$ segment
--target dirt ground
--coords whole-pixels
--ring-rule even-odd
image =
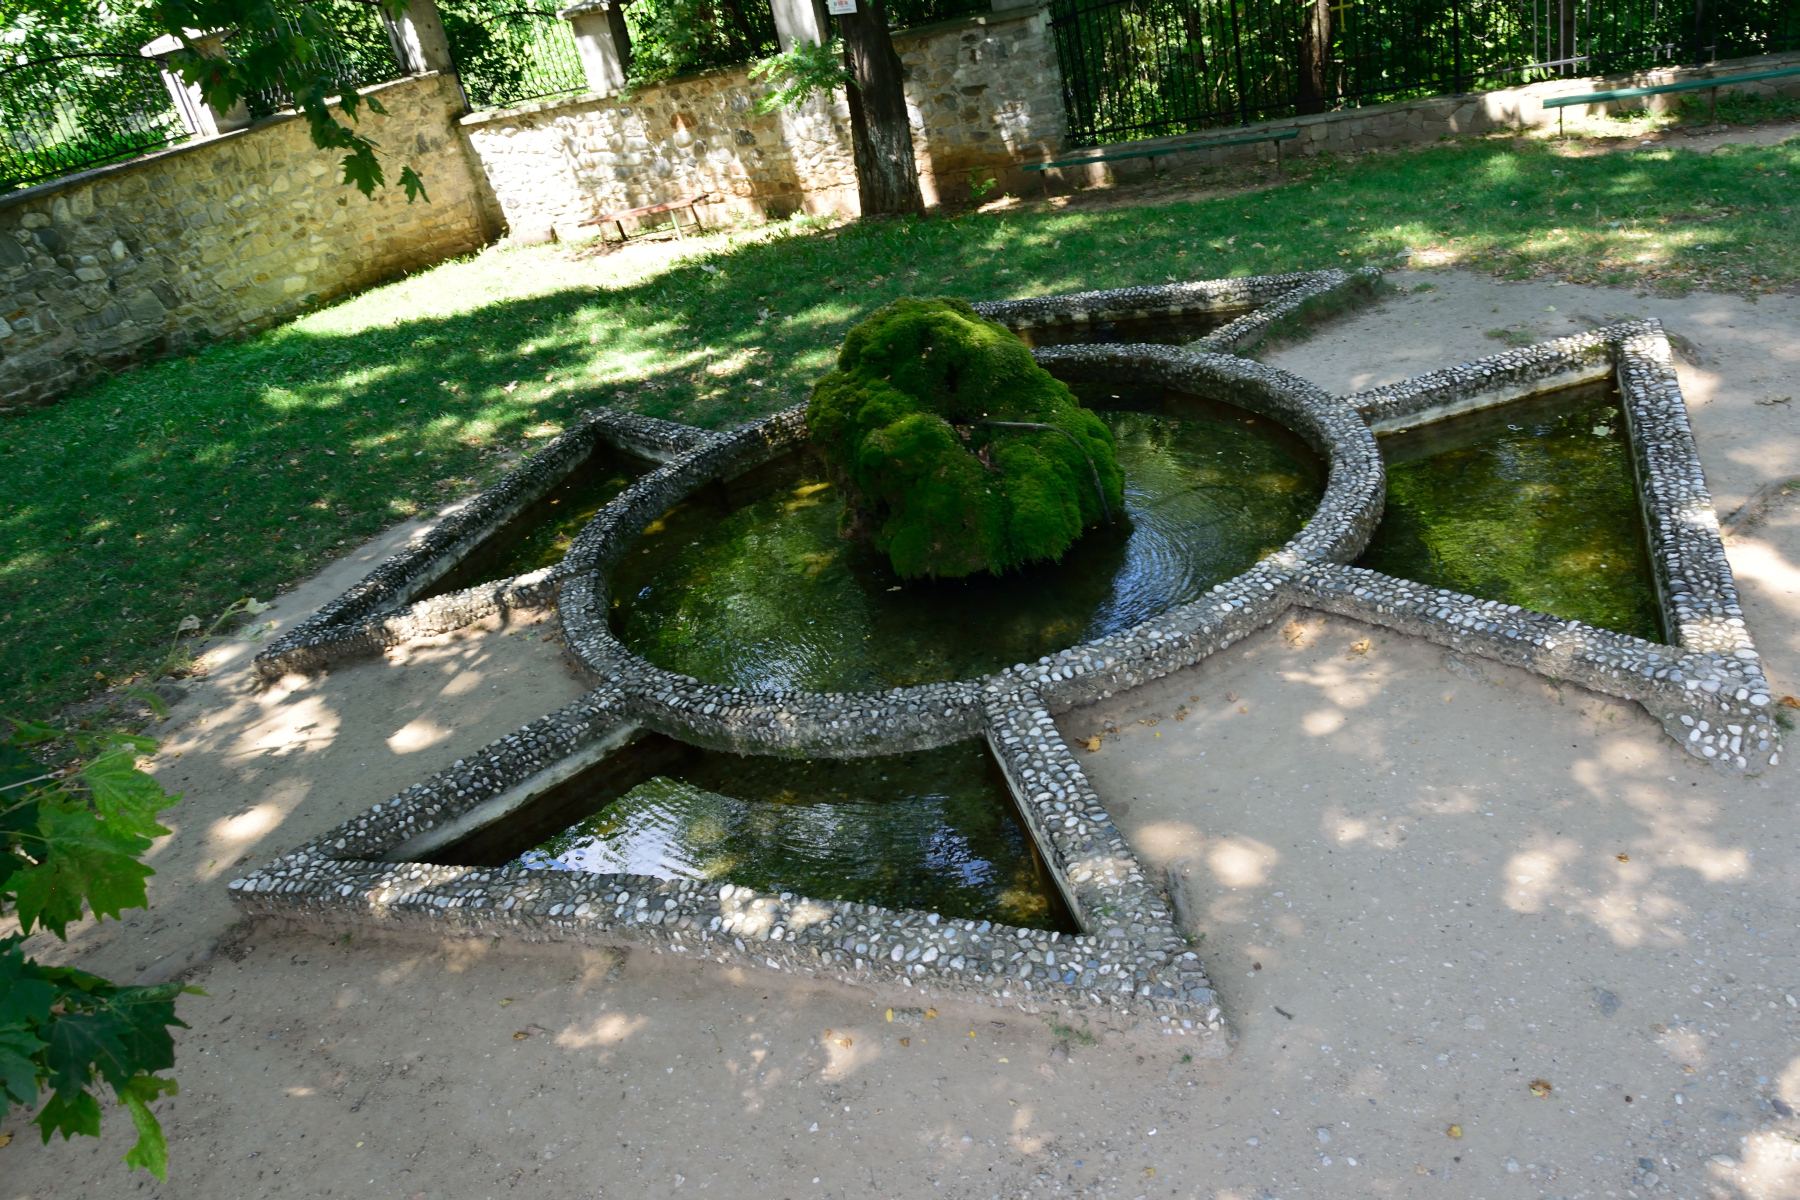
[[[1682,754],[1637,707],[1348,622],[1301,611],[1200,666],[1060,721],[1069,735],[1121,728],[1083,761],[1121,828],[1158,872],[1173,863],[1196,936],[1239,1041],[1222,1062],[1122,1051],[1098,1024],[1062,1028],[1018,1012],[886,1018],[870,994],[779,974],[697,966],[656,955],[324,939],[251,930],[203,960],[233,920],[223,885],[238,863],[275,854],[578,694],[548,624],[470,630],[315,679],[253,689],[242,642],[169,714],[158,775],[186,795],[153,855],[152,908],[37,951],[117,978],[187,969],[209,995],[182,1001],[177,1098],[160,1106],[172,1147],[168,1184],[123,1171],[130,1122],[114,1115],[103,1138],[42,1146],[18,1113],[0,1158],[0,1197],[607,1196],[859,1197],[1077,1195],[1130,1198],[1800,1196],[1800,859],[1790,767],[1759,780],[1725,779]],[[1629,291],[1495,281],[1445,272],[1396,274],[1401,294],[1269,359],[1344,391],[1496,352],[1492,328],[1550,336],[1624,314],[1660,315],[1685,346],[1681,371],[1710,484],[1724,513],[1769,479],[1799,472],[1800,330],[1800,300],[1648,299]],[[1787,501],[1730,545],[1750,624],[1779,691],[1800,680],[1800,506]],[[403,527],[341,561],[266,614],[289,623],[335,593],[418,527]]]

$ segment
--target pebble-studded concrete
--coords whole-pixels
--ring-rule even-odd
[[[716,439],[719,435],[693,427],[632,414],[602,410],[587,415],[458,512],[444,519],[416,544],[382,562],[360,582],[271,643],[253,660],[260,675],[270,682],[290,673],[311,673],[343,659],[376,654],[410,639],[444,633],[505,610],[541,608],[554,601],[559,566],[410,603],[410,599],[447,573],[497,529],[557,486],[603,444],[654,461],[665,461],[690,448]]]
[[[668,459],[598,513],[548,580],[521,577],[490,588],[554,588],[568,648],[596,685],[583,699],[529,725],[229,886],[243,910],[323,926],[399,922],[442,932],[574,941],[652,941],[663,951],[911,987],[1027,1008],[1097,1004],[1148,1018],[1151,1033],[1195,1038],[1196,1053],[1221,1052],[1230,1037],[1200,962],[1053,726],[1052,714],[1127,690],[1212,655],[1299,605],[1336,612],[1643,703],[1690,752],[1727,771],[1762,770],[1780,763],[1768,691],[1740,611],[1661,326],[1652,321],[1624,324],[1471,363],[1349,397],[1336,397],[1295,376],[1203,346],[1071,345],[1035,352],[1059,376],[1154,383],[1231,402],[1286,424],[1328,460],[1330,476],[1319,510],[1289,545],[1201,598],[1130,629],[974,680],[864,694],[758,692],[717,687],[660,669],[625,650],[606,624],[608,571],[648,524],[699,486],[739,474],[797,447],[804,438],[804,408],[790,409],[728,436],[668,427],[645,430]],[[431,850],[506,812],[647,727],[711,748],[868,756],[985,736],[1080,934],[1073,936],[711,884],[521,868],[479,869],[382,860]],[[1671,647],[1350,566],[1380,521],[1386,483],[1375,435],[1611,374],[1622,390],[1667,624],[1680,644]],[[1181,301],[1267,295],[1286,309],[1374,281],[1370,274],[1325,273],[1121,293],[1110,307],[1103,292],[986,307],[1000,317],[1028,320],[1113,319]],[[478,539],[465,532],[381,577],[392,593]],[[307,630],[344,629],[376,607],[353,590]],[[513,494],[542,495],[543,477]],[[294,656],[312,642],[266,651]]]

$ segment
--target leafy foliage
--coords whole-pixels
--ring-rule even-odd
[[[1116,463],[1111,433],[1095,415],[1079,405],[1069,389],[1036,364],[1027,348],[1006,328],[984,320],[964,301],[898,299],[849,331],[835,369],[816,385],[808,413],[809,434],[849,487],[848,534],[868,533],[902,577],[961,577],[984,570],[996,574],[1033,561],[1058,560],[1085,528],[1122,504],[1123,473]],[[991,422],[1039,423],[1054,429],[1011,429]]]
[[[797,108],[818,93],[829,93],[850,83],[851,77],[844,64],[844,52],[841,40],[832,39],[822,44],[799,40],[788,51],[757,61],[750,69],[751,79],[758,81],[781,81],[776,89],[758,100],[753,109],[760,115],[786,108]]]
[[[153,63],[138,52],[138,46],[166,33],[182,39],[163,61],[222,113],[243,100],[257,116],[289,103],[305,117],[316,147],[342,151],[343,182],[369,195],[388,182],[376,142],[356,128],[362,109],[383,114],[380,101],[355,89],[372,72],[380,79],[401,73],[384,44],[371,58],[366,44],[352,46],[346,36],[352,24],[366,35],[371,7],[396,16],[406,9],[406,0],[318,0],[280,7],[268,0],[6,0],[0,7],[0,41],[17,48],[0,75],[15,73],[54,94],[0,107],[29,130],[60,119],[58,140],[84,144],[82,165],[108,157],[107,148],[93,134],[120,121],[120,153],[128,153],[169,140],[169,116],[140,129],[143,107],[162,111],[167,101]],[[426,197],[423,182],[410,166],[403,166],[396,181],[412,200]],[[23,82],[15,82],[6,94],[17,102]]]
[[[73,968],[47,966],[25,956],[21,945],[35,926],[62,936],[86,906],[99,916],[146,905],[145,880],[152,872],[138,858],[165,829],[155,817],[178,800],[135,765],[138,755],[155,747],[149,740],[124,734],[66,734],[47,726],[16,721],[0,749],[0,908],[11,907],[21,931],[0,939],[0,1087],[7,1108],[30,1105],[49,1089],[35,1119],[46,1143],[53,1134],[98,1136],[103,1113],[92,1089],[104,1083],[130,1113],[140,1136],[124,1161],[166,1179],[167,1143],[150,1105],[160,1096],[177,1094],[176,1080],[157,1074],[175,1063],[170,1026],[185,1026],[174,1013],[174,999],[184,991],[199,992],[178,982],[148,987],[121,986]],[[27,749],[65,737],[84,764],[70,771],[47,770]]]
[[[632,47],[629,75],[632,85],[642,85],[710,68],[744,62],[776,50],[777,40],[771,10],[762,0],[638,0],[625,9]]]

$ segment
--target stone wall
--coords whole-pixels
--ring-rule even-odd
[[[378,191],[372,201],[339,183],[338,155],[314,149],[305,122],[290,114],[239,131],[0,196],[0,411],[48,402],[95,373],[193,344],[267,326],[317,303],[474,249],[488,240],[475,174],[454,124],[463,104],[452,77],[425,75],[365,89],[379,96],[389,116],[363,115],[362,126],[391,153],[410,161],[426,180],[431,201],[409,205],[398,187]]]
[[[818,97],[799,111],[757,115],[753,103],[769,91],[736,66],[638,89],[634,94],[597,94],[470,115],[462,121],[514,237],[533,237],[552,227],[574,237],[579,222],[595,216],[692,196],[713,197],[699,209],[706,222],[788,216],[794,212],[855,214],[858,205],[845,97]],[[894,35],[908,77],[906,87],[922,187],[928,203],[970,195],[971,180],[1017,187],[1021,163],[1054,155],[1062,146],[1063,112],[1056,58],[1043,11],[1035,8],[953,21]]]

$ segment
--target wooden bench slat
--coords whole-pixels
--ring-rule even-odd
[[[586,219],[577,224],[584,226],[596,225],[683,208],[690,208],[709,199],[710,194],[688,198],[678,199]]]
[[[1199,149],[1272,141],[1279,142],[1294,139],[1300,134],[1298,129],[1290,129],[1228,138],[1216,138],[1198,142],[1161,146],[1149,149],[1117,152],[1108,154],[1022,165],[1024,171],[1040,171],[1056,168],[1144,157],[1153,157]]]
[[[1681,81],[1667,84],[1628,88],[1578,95],[1548,98],[1543,103],[1544,108],[1558,108],[1632,98],[1656,94],[1704,90],[1741,83],[1800,74],[1800,66],[1698,80]]]

